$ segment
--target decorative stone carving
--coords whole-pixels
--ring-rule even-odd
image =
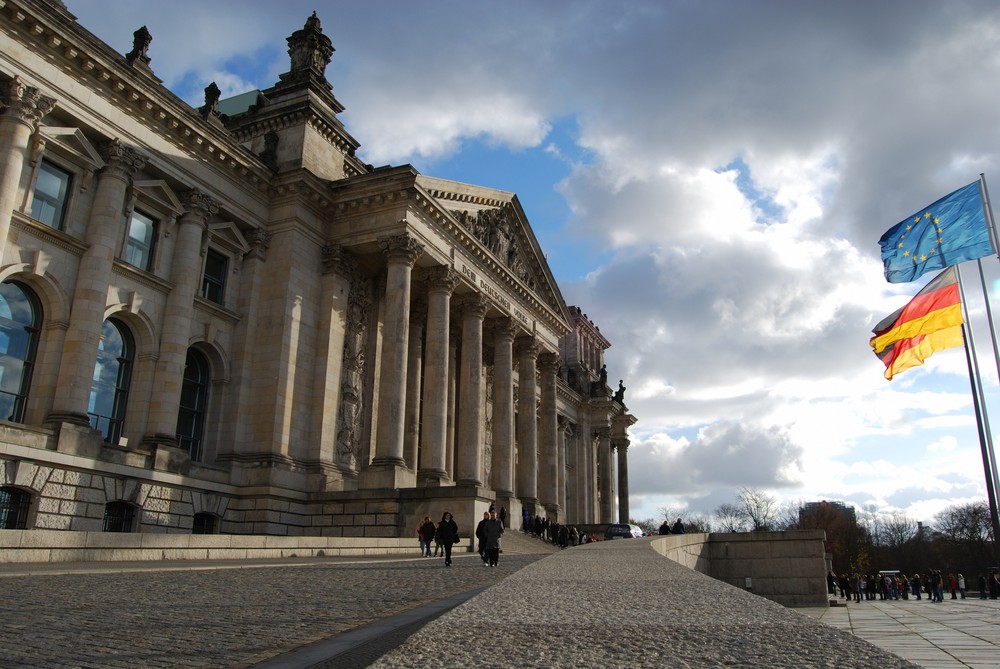
[[[357,271],[358,267],[358,263],[355,255],[338,244],[328,244],[322,248],[322,258],[323,274],[337,273],[344,277],[352,277]]]
[[[287,39],[288,51],[291,61],[291,68],[289,73],[281,76],[282,81],[306,79],[312,76],[325,80],[325,68],[329,63],[335,50],[329,37],[322,33],[320,21],[314,11],[302,29],[295,32]]]
[[[36,88],[26,85],[19,76],[15,76],[8,84],[7,95],[2,115],[14,118],[31,126],[33,133],[37,126],[38,122],[54,108],[55,100],[44,95]]]
[[[99,152],[106,164],[101,173],[113,175],[125,181],[130,182],[136,173],[144,167],[146,159],[134,149],[124,144],[117,139],[100,143]]]
[[[359,272],[353,271],[351,278],[343,356],[343,367],[341,375],[341,398],[338,413],[338,429],[336,441],[337,462],[352,471],[357,471],[360,454],[359,436],[361,428],[364,371],[366,363],[366,337],[368,325],[367,317],[372,307],[372,288]]]
[[[452,293],[460,282],[459,274],[450,267],[446,266],[438,266],[427,270],[423,277],[429,292],[441,292]]]
[[[125,55],[126,60],[133,66],[137,60],[140,64],[148,67],[151,59],[147,54],[148,49],[152,41],[152,36],[146,26],[142,26],[133,33],[133,47],[131,51]]]
[[[245,238],[251,249],[245,255],[246,258],[256,258],[262,260],[266,260],[266,252],[269,246],[272,237],[271,233],[264,229],[260,228],[256,228],[251,230],[245,234]]]
[[[219,204],[216,200],[196,189],[190,189],[179,194],[179,199],[187,211],[185,215],[189,216],[196,215],[201,217],[203,223],[207,221],[209,217],[217,213],[219,209]]]
[[[377,240],[379,247],[383,250],[388,262],[403,262],[412,267],[423,252],[425,247],[408,234],[404,234],[382,237]]]
[[[221,90],[213,80],[204,90],[205,105],[200,109],[201,117],[206,118],[213,116],[218,116],[217,106],[221,96]]]

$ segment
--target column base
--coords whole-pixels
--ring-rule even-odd
[[[359,473],[358,482],[359,489],[388,489],[411,488],[416,487],[416,474],[411,470],[406,469],[405,466],[392,464],[378,464],[374,463]]]
[[[454,485],[445,470],[439,470],[424,469],[417,472],[417,487],[444,487]]]

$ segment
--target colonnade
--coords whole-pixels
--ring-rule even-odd
[[[414,474],[417,487],[454,485],[491,488],[499,501],[516,497],[525,509],[564,522],[614,522],[616,490],[627,493],[625,458],[628,437],[616,433],[614,447],[619,450],[617,481],[612,450],[613,425],[608,417],[594,421],[587,397],[580,399],[573,418],[560,414],[557,394],[560,357],[506,316],[486,318],[492,304],[481,292],[454,293],[461,282],[457,271],[445,266],[414,270],[424,247],[407,233],[378,239],[386,260],[382,349],[378,369],[377,428],[371,460],[361,471],[361,488],[393,487]],[[485,358],[492,360],[491,403],[487,406]],[[426,291],[415,295],[414,273]],[[618,507],[627,510],[627,501],[618,500]]]

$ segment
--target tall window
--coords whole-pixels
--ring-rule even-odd
[[[22,422],[37,348],[41,311],[34,296],[30,290],[16,283],[6,282],[0,284],[0,420]]]
[[[203,276],[202,297],[218,304],[224,304],[225,283],[228,267],[228,257],[211,248],[207,251]]]
[[[31,498],[30,493],[10,486],[0,487],[0,529],[27,529],[27,521]]]
[[[125,501],[118,500],[106,504],[103,522],[103,532],[132,532],[135,518],[135,507],[131,504]]]
[[[40,164],[32,198],[31,217],[53,228],[60,229],[62,226],[71,183],[71,174],[44,160]]]
[[[131,373],[135,352],[134,343],[128,330],[111,319],[104,321],[93,378],[88,409],[91,426],[103,433],[105,441],[117,445],[122,433]]]
[[[148,272],[151,268],[158,224],[156,220],[137,210],[134,210],[129,221],[128,239],[126,244],[125,261],[132,265]]]
[[[209,384],[209,368],[205,357],[195,349],[189,349],[187,355],[176,430],[179,447],[188,451],[193,461],[200,461],[202,457],[202,445]]]

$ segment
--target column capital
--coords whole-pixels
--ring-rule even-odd
[[[556,353],[549,351],[544,351],[538,355],[538,363],[542,372],[554,375],[557,373],[561,362],[560,356]]]
[[[99,147],[100,154],[106,163],[101,173],[115,176],[127,182],[131,182],[132,176],[146,164],[146,158],[138,152],[117,139],[113,140],[102,142]]]
[[[611,435],[611,430],[609,426],[598,426],[593,429],[593,436],[602,439],[610,439]]]
[[[437,266],[428,269],[424,272],[422,277],[427,286],[428,292],[440,292],[451,294],[460,282],[459,274],[452,268],[448,266]]]
[[[8,84],[7,93],[2,115],[15,119],[29,126],[33,133],[37,128],[39,121],[53,109],[56,103],[55,99],[42,95],[37,88],[26,85],[19,76],[15,76]]]
[[[565,432],[567,436],[572,434],[572,424],[570,420],[567,416],[561,414],[557,416],[558,425],[561,430]]]
[[[513,342],[516,333],[516,329],[511,318],[507,317],[492,318],[488,322],[488,328],[496,342]]]
[[[479,292],[475,293],[464,295],[458,300],[457,304],[461,310],[463,315],[471,315],[480,319],[484,318],[490,306],[490,302]]]
[[[357,269],[358,263],[356,256],[339,244],[327,244],[322,249],[322,274],[337,273],[346,278],[353,276]]]
[[[191,220],[196,217],[200,218],[201,222],[205,223],[210,216],[216,214],[219,209],[219,203],[209,196],[196,189],[190,189],[180,193],[179,198],[186,210],[185,214],[181,218]]]
[[[514,342],[515,352],[519,356],[537,359],[541,348],[537,340],[531,336],[516,337]]]
[[[390,263],[403,263],[412,268],[424,250],[424,246],[407,233],[403,234],[381,237],[376,241]]]

